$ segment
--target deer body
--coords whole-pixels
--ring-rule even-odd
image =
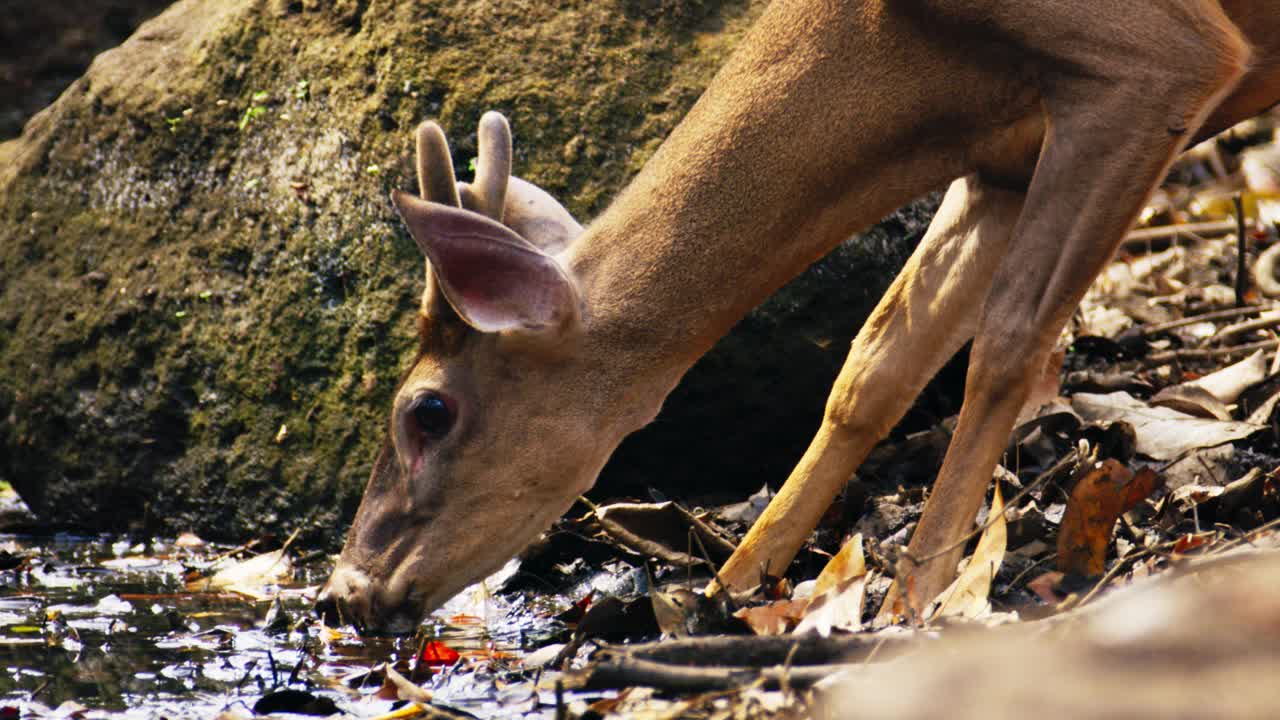
[[[395,397],[390,434],[322,603],[369,627],[410,622],[504,562],[549,525],[590,484],[621,439],[651,420],[686,369],[751,308],[845,238],[920,194],[953,183],[927,236],[855,341],[812,446],[720,576],[735,588],[753,585],[764,567],[780,573],[871,447],[895,424],[927,380],[962,343],[977,335],[960,424],[913,543],[909,604],[927,603],[954,573],[959,549],[950,547],[971,526],[1034,369],[1176,153],[1196,134],[1245,118],[1280,100],[1280,2],[997,0],[775,0],[685,119],[613,205],[584,231],[553,201],[525,182],[498,189],[510,168],[509,142],[491,116],[482,125],[478,186],[455,195],[442,134],[431,125],[418,136],[422,199],[397,193],[396,205],[429,261],[421,353]]]

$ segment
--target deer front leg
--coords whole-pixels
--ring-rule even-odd
[[[1009,253],[1000,265],[983,310],[972,354],[961,416],[937,481],[902,563],[897,588],[881,615],[903,610],[902,598],[918,613],[950,583],[997,461],[1027,394],[1032,373],[1041,367],[1070,314],[1177,153],[1243,73],[1249,55],[1239,35],[1223,16],[1216,2],[1156,2],[1097,6],[1049,0],[1011,4],[988,20],[1012,36],[1027,38],[1043,56],[1042,81],[1048,118],[1046,140]],[[1074,28],[1061,38],[1044,34],[1056,26]],[[1119,34],[1116,29],[1144,27],[1144,34]]]
[[[898,421],[930,378],[975,333],[979,312],[975,298],[984,298],[997,265],[1004,252],[1024,198],[1023,193],[990,187],[973,175],[953,182],[924,238],[857,336],[830,395],[822,425],[794,471],[718,575],[731,588],[739,592],[759,583],[762,571],[784,572],[827,508],[877,441]]]

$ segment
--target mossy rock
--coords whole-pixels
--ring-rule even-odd
[[[531,3],[182,0],[94,61],[87,73],[0,150],[0,454],[0,472],[45,519],[93,529],[200,533],[225,539],[305,525],[312,540],[337,541],[352,514],[385,429],[388,404],[399,373],[413,351],[413,316],[422,285],[421,257],[389,208],[388,190],[413,187],[410,130],[422,118],[437,118],[453,137],[456,167],[466,168],[475,151],[473,129],[482,111],[496,108],[510,116],[517,141],[516,172],[559,196],[582,219],[596,214],[639,168],[699,94],[764,3],[678,0]],[[814,427],[848,341],[928,218],[918,210],[885,226],[870,240],[853,240],[751,316],[690,374],[658,423],[628,441],[604,479],[676,489],[729,480],[743,487],[783,477]]]

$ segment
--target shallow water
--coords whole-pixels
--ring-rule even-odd
[[[369,668],[413,657],[426,641],[437,640],[461,655],[456,661],[439,663],[421,683],[436,692],[436,702],[484,717],[553,716],[554,698],[534,690],[533,674],[520,669],[521,650],[537,647],[564,629],[542,609],[527,606],[524,596],[489,597],[474,590],[463,594],[430,620],[416,638],[361,638],[350,631],[325,628],[309,614],[312,595],[330,567],[326,557],[295,567],[289,579],[262,589],[260,601],[232,592],[190,591],[183,578],[194,570],[210,574],[227,548],[181,548],[168,541],[139,546],[107,537],[0,535],[0,550],[30,559],[23,568],[0,573],[0,707],[19,709],[24,717],[71,713],[74,702],[87,708],[87,717],[212,717],[227,708],[246,716],[257,701],[274,689],[304,690],[333,701],[340,711],[367,718],[391,711],[394,703],[374,697],[383,680]]]

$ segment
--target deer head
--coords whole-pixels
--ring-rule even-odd
[[[318,602],[321,611],[368,629],[400,630],[416,625],[424,613],[497,568],[551,524],[592,482],[620,437],[630,430],[624,421],[609,431],[609,382],[599,380],[579,358],[584,336],[584,309],[576,279],[557,256],[583,229],[559,203],[532,184],[510,176],[513,149],[507,121],[492,111],[481,119],[475,184],[456,183],[446,138],[437,124],[427,121],[417,129],[417,163],[420,197],[394,190],[391,200],[426,259],[426,285],[419,322],[420,350],[391,401],[390,427],[338,563]]]

